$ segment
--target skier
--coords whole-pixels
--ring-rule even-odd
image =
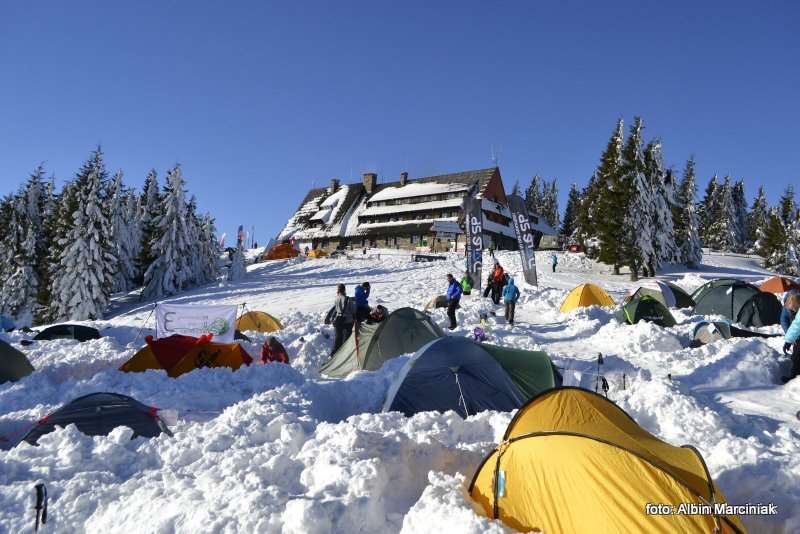
[[[795,290],[791,290],[785,299],[782,311],[780,317],[780,323],[785,334],[787,332],[797,313],[798,309],[800,309],[800,294]]]
[[[452,330],[457,327],[455,311],[459,306],[460,298],[463,292],[462,288],[452,275],[448,273],[447,275],[448,287],[446,292],[447,304],[447,314],[450,321],[449,329]]]
[[[370,293],[370,286],[369,282],[363,282],[361,285],[356,287],[355,290],[354,295],[356,307],[356,321],[363,322],[368,319],[371,311],[368,301]]]
[[[260,360],[262,364],[277,362],[278,363],[289,364],[289,360],[287,352],[283,345],[274,337],[269,337],[268,341],[262,346]]]
[[[797,376],[800,372],[800,319],[796,316],[785,334],[783,350],[784,354],[791,356],[792,362],[792,368],[789,376],[783,376],[781,380],[785,383]]]
[[[471,276],[468,271],[465,271],[464,275],[461,280],[460,283],[464,295],[470,295],[473,283],[473,280]]]
[[[558,262],[557,254],[553,253],[552,253],[550,258],[552,266],[552,272],[555,273]]]
[[[513,326],[515,313],[515,306],[520,294],[519,290],[515,285],[512,277],[508,277],[507,283],[504,287],[502,293],[503,299],[505,306],[505,318],[508,323]]]
[[[356,310],[355,301],[346,295],[346,289],[344,284],[337,285],[337,294],[335,299],[333,324],[335,332],[334,343],[331,353],[331,357],[336,352],[350,335],[352,333]]]

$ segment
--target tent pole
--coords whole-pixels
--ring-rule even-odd
[[[149,320],[153,313],[158,303],[157,301],[156,301],[153,306],[149,314],[143,323],[135,338],[133,343],[135,345],[139,338],[145,326]]]

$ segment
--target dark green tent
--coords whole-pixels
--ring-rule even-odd
[[[547,354],[542,351],[530,351],[516,348],[504,347],[483,343],[479,345],[493,357],[497,360],[503,369],[508,373],[512,380],[525,395],[530,398],[547,389],[561,385],[561,377]]]
[[[444,335],[443,331],[423,312],[410,308],[401,308],[391,313],[382,322],[372,324],[364,323],[348,338],[331,358],[320,370],[321,374],[331,377],[341,378],[357,370],[378,370],[386,360],[408,353],[413,353],[429,342]]]
[[[623,323],[635,324],[642,320],[654,323],[664,327],[670,327],[675,325],[676,321],[669,311],[661,302],[650,296],[645,295],[643,296],[635,296],[624,303],[616,313],[616,319]]]
[[[64,324],[56,325],[46,328],[37,334],[33,339],[39,341],[43,340],[66,339],[74,339],[80,342],[96,339],[100,339],[102,337],[98,330],[94,328],[82,325]]]
[[[774,294],[761,292],[759,288],[749,283],[733,279],[719,279],[707,283],[696,290],[692,297],[695,301],[694,313],[700,315],[721,315],[733,322],[739,323],[749,327],[757,327],[778,324],[782,308],[780,302]]]
[[[682,288],[676,284],[668,281],[663,282],[672,290],[675,297],[676,303],[676,308],[691,308],[695,306],[695,302],[692,298],[691,295]]]
[[[32,373],[34,369],[27,358],[23,353],[4,341],[0,340],[0,383],[18,380]]]

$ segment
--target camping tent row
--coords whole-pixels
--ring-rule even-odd
[[[699,503],[711,505],[727,501],[711,478],[702,456],[691,446],[677,447],[667,444],[645,430],[613,402],[589,390],[568,387],[547,390],[531,399],[516,413],[497,448],[487,456],[477,470],[468,491],[488,517],[502,520],[505,524],[519,531],[554,532],[704,532],[737,533],[746,532],[737,515],[693,514],[653,515],[646,513],[648,503],[659,503],[676,507],[682,503]]]
[[[757,287],[746,282],[734,279],[719,279],[708,282],[696,290],[692,296],[695,302],[694,313],[700,315],[720,315],[732,322],[741,324],[748,327],[758,327],[779,324],[782,305],[774,294],[762,291]]]

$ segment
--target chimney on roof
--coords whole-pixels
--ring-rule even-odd
[[[408,182],[408,172],[401,172],[400,177],[400,186],[405,186]]]
[[[377,173],[364,173],[363,175],[362,182],[368,194],[372,194],[375,190],[377,185]]]
[[[330,181],[330,185],[328,189],[331,194],[336,192],[339,188],[340,183],[338,179],[333,177]]]

